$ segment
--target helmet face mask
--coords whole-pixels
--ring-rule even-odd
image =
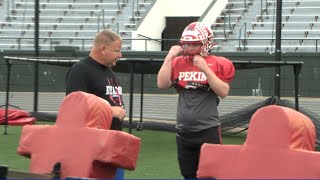
[[[204,24],[200,22],[194,22],[190,24],[184,29],[184,30],[180,39],[180,42],[183,48],[183,54],[186,55],[190,55],[192,56],[197,55],[206,56],[210,53],[209,52],[214,45],[212,41],[213,41],[213,33],[211,29],[207,26]],[[194,51],[193,49],[191,52],[189,48],[191,44],[200,44],[202,45],[198,52]]]
[[[201,54],[201,53],[203,50],[203,46],[202,42],[185,42],[181,43],[181,45],[183,49],[183,54],[186,55],[192,56]]]

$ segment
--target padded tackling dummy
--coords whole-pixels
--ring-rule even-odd
[[[59,109],[57,119],[55,125],[27,125],[23,127],[19,145],[17,150],[18,154],[31,158],[30,171],[33,173],[45,174],[50,173],[57,162],[61,162],[61,178],[72,177],[109,179],[114,177],[118,167],[130,170],[135,170],[136,164],[140,147],[140,139],[125,132],[119,131],[109,130],[112,122],[112,114],[110,106],[108,102],[94,95],[78,91],[72,93],[65,97]]]
[[[30,116],[30,114],[26,111],[18,109],[8,109],[7,114],[7,124],[13,126],[22,126],[27,124],[31,124],[35,123],[36,119],[36,118]],[[0,124],[5,124],[5,120],[6,110],[4,109],[0,109]]]
[[[235,178],[240,179],[302,179],[320,178],[320,152],[314,151],[315,147],[316,134],[313,122],[307,117],[301,113],[289,108],[275,105],[271,105],[259,109],[252,117],[249,127],[246,142],[242,145],[226,145],[204,144],[201,149],[200,160],[197,175],[198,178],[222,178],[231,179]]]

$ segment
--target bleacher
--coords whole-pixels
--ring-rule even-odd
[[[79,46],[81,50],[89,50],[95,34],[104,28],[110,28],[119,33],[124,40],[123,50],[131,50],[131,40],[132,34],[143,19],[147,13],[148,9],[154,0],[45,0],[40,0],[39,28],[40,50],[52,50],[54,46]],[[213,51],[261,51],[265,52],[274,51],[275,47],[276,9],[276,0],[229,0],[226,7],[211,26],[214,31],[217,44]],[[320,38],[320,22],[319,20],[320,0],[282,0],[282,51],[289,52],[314,52],[318,49],[317,45]],[[34,36],[34,2],[25,0],[15,0],[0,4],[2,19],[0,17],[0,49],[33,49],[32,40]]]
[[[227,5],[220,16],[217,18],[215,23],[212,23],[212,28],[215,34],[216,40],[220,47],[218,51],[237,51],[260,52],[270,52],[275,50],[276,22],[276,0],[244,0],[229,0]],[[316,52],[318,49],[317,45],[320,38],[320,28],[319,19],[320,1],[316,0],[282,0],[282,20],[281,47],[284,52]]]
[[[39,36],[40,42],[39,46],[41,50],[52,50],[54,46],[60,45],[63,46],[77,46],[82,50],[89,50],[93,39],[98,31],[104,28],[110,28],[119,33],[124,38],[131,38],[130,34],[141,18],[146,12],[146,8],[150,5],[153,0],[135,0],[130,2],[127,0],[54,0],[40,0],[39,7]],[[0,49],[19,49],[30,50],[34,49],[33,40],[34,34],[34,24],[35,20],[34,13],[34,2],[25,0],[16,0],[7,2],[8,8],[2,8],[6,11],[4,19],[0,19]],[[130,49],[131,42],[127,41],[123,46],[123,49]],[[82,39],[81,43],[78,42]]]
[[[318,48],[317,46],[317,42],[319,38],[320,30],[320,26],[318,21],[320,6],[320,1],[312,0],[284,0],[282,6],[281,43],[281,50],[284,52],[316,52]],[[238,51],[257,51],[268,52],[275,51],[275,43],[274,39],[276,38],[276,0],[266,0],[266,7],[262,8],[262,13],[254,15],[255,17],[248,27],[245,34],[246,37],[242,38],[241,45],[234,45]]]
[[[215,41],[219,44],[216,46],[220,47],[213,50],[218,51],[234,51],[233,47],[232,45],[237,41],[229,40],[235,38],[239,28],[242,21],[246,16],[251,8],[249,8],[253,5],[254,1],[255,0],[241,0],[243,1],[235,0],[229,0],[226,7],[225,8],[222,12],[221,15],[217,17],[216,21],[212,24],[211,28],[213,29],[215,37]]]

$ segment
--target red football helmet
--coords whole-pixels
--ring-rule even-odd
[[[210,28],[206,25],[200,22],[194,22],[190,24],[184,29],[184,30],[180,39],[180,43],[181,43],[184,50],[183,49],[183,54],[185,55],[189,55],[193,56],[194,55],[198,55],[207,56],[209,52],[212,48],[214,46],[213,39],[213,32],[211,28]],[[201,48],[197,51],[192,51],[192,52],[188,49],[188,45],[190,45],[191,44],[202,44]]]

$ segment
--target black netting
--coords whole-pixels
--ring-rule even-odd
[[[222,132],[227,132],[238,133],[247,130],[249,124],[252,116],[257,110],[261,108],[269,105],[273,105],[273,104],[290,108],[295,110],[295,105],[291,101],[279,99],[275,97],[271,97],[265,100],[242,108],[231,113],[226,114],[221,116],[220,119],[222,130]],[[147,121],[145,120],[141,122],[139,121],[133,121],[131,124],[127,121],[124,122],[124,127],[128,128],[131,127],[132,129],[141,130],[145,129],[152,130],[171,132],[175,132],[175,124],[169,121],[164,121],[158,120],[160,121],[151,120]],[[317,144],[320,144],[320,115],[316,114],[309,110],[299,106],[299,111],[309,117],[313,122],[315,126],[316,130],[317,140]],[[30,112],[31,116],[35,117],[37,120],[55,122],[57,115],[57,113],[37,112]]]
[[[245,131],[247,128],[252,116],[259,108],[273,104],[275,104],[295,109],[294,104],[287,100],[283,100],[273,97],[272,97],[264,101],[256,103],[240,109],[231,113],[227,114],[221,116],[222,131],[226,132],[233,129],[235,133]],[[117,66],[116,71],[129,73],[132,70],[135,72],[145,71],[145,69],[150,69],[150,74],[156,74],[164,60],[157,59],[135,58],[123,58]],[[296,79],[298,77],[300,69],[303,63],[302,62],[274,61],[233,61],[234,64],[237,70],[244,69],[251,69],[269,67],[291,66],[294,67]],[[175,132],[175,126],[173,122],[159,121],[154,121],[132,122],[130,123],[125,120],[124,127],[135,128],[138,130],[146,129]],[[32,58],[12,57],[4,56],[8,63],[13,60],[35,62],[46,64],[61,66],[69,66],[80,60],[69,58],[60,58],[54,57],[54,59],[46,58]],[[301,112],[307,116],[314,122],[317,132],[317,143],[320,143],[320,116],[306,109],[299,107],[300,112]],[[41,121],[55,121],[58,113],[34,112],[30,112],[32,116]],[[132,67],[132,63],[136,65]],[[135,69],[129,69],[133,67],[135,67]]]

